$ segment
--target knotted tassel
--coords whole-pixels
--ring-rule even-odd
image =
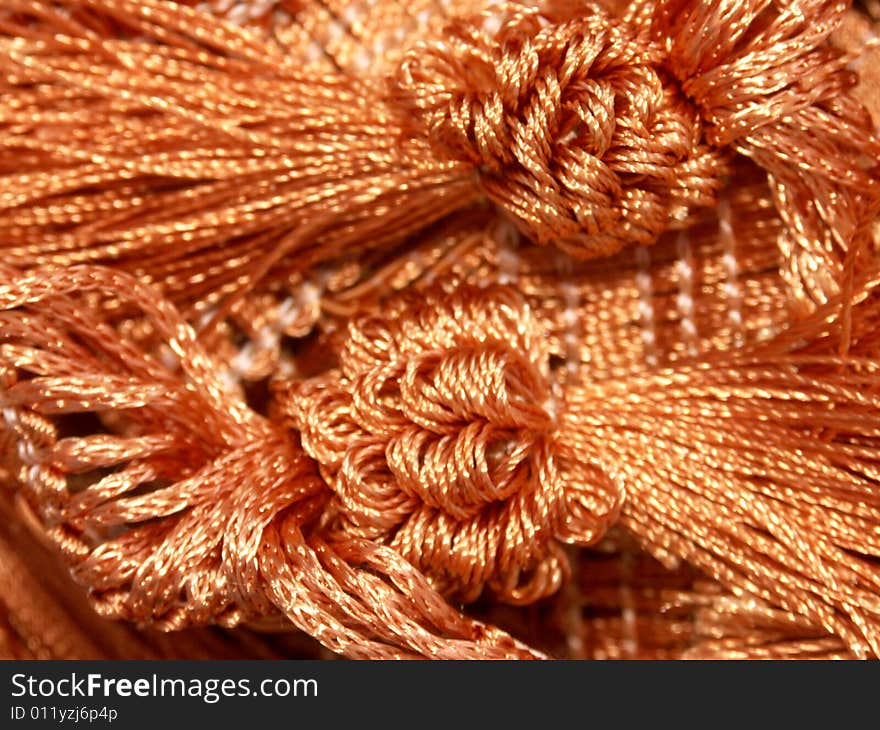
[[[343,370],[280,392],[279,406],[302,430],[302,443],[321,465],[322,481],[299,450],[296,436],[254,414],[227,390],[219,370],[170,307],[132,278],[105,269],[73,268],[22,275],[6,268],[0,299],[3,309],[3,414],[20,447],[19,482],[101,612],[171,628],[214,620],[227,625],[284,614],[330,647],[354,656],[504,656],[525,655],[511,640],[459,617],[433,590],[472,599],[485,587],[506,601],[525,602],[554,591],[566,569],[553,541],[591,544],[617,519],[664,562],[686,559],[729,587],[803,618],[840,638],[856,656],[880,655],[876,528],[880,511],[875,486],[880,474],[876,397],[880,300],[875,279],[856,289],[848,356],[838,356],[837,301],[764,344],[651,373],[553,387],[546,379],[540,336],[518,296],[507,290],[471,292],[388,305],[385,316],[354,321],[342,353]],[[161,334],[170,364],[163,364],[120,338],[77,293],[90,291],[135,300]],[[99,413],[103,427],[93,435],[63,436],[47,417],[79,412]],[[380,611],[370,596],[384,595]]]
[[[0,285],[0,352],[3,364],[0,403],[5,423],[19,443],[18,480],[46,531],[70,561],[75,577],[89,588],[94,607],[104,615],[171,629],[214,622],[226,626],[286,618],[333,650],[355,657],[525,658],[538,656],[500,631],[465,618],[443,601],[420,574],[394,552],[351,535],[335,535],[330,543],[315,530],[329,492],[292,436],[252,411],[224,386],[221,368],[197,345],[192,329],[152,289],[125,274],[101,268],[75,267],[22,274],[3,266],[4,284]],[[155,328],[166,363],[122,339],[82,297],[121,298],[140,308]],[[57,419],[90,413],[99,424],[66,436]]]
[[[880,382],[876,330],[880,309],[876,281],[870,281],[855,296],[848,356],[838,356],[840,302],[832,302],[775,338],[745,351],[719,353],[667,369],[551,388],[542,377],[541,341],[522,303],[512,291],[466,290],[389,303],[382,314],[353,320],[340,353],[341,369],[281,389],[279,405],[301,432],[304,449],[320,463],[322,474],[335,495],[324,514],[333,533],[356,534],[399,551],[447,595],[471,601],[486,589],[497,599],[514,603],[530,602],[555,591],[568,570],[559,542],[590,545],[617,521],[667,566],[684,559],[731,589],[797,616],[839,638],[856,657],[880,656],[880,544],[873,536],[880,526],[880,425],[876,390]]]
[[[76,0],[42,3],[14,0],[2,11],[3,137],[1,196],[10,233],[3,247],[14,265],[0,268],[0,408],[18,449],[14,469],[28,499],[103,613],[174,628],[195,623],[290,620],[335,650],[354,656],[534,657],[502,632],[461,617],[439,595],[470,601],[484,591],[518,604],[553,593],[567,572],[559,543],[592,544],[616,520],[666,563],[685,558],[741,595],[758,597],[834,634],[857,656],[880,655],[876,569],[876,282],[856,279],[856,263],[869,264],[867,225],[876,208],[875,141],[849,96],[841,59],[822,44],[843,8],[837,3],[649,4],[618,19],[591,7],[530,10],[510,4],[478,23],[451,25],[448,69],[440,45],[427,43],[388,81],[355,81],[341,74],[315,80],[254,37],[169,3]],[[733,147],[768,168],[792,246],[782,248],[796,300],[819,311],[767,342],[739,353],[720,353],[652,373],[622,373],[597,382],[553,380],[538,323],[515,293],[465,290],[390,303],[380,315],[354,319],[339,353],[340,366],[314,379],[279,384],[272,421],[252,412],[182,318],[145,280],[190,309],[339,255],[385,244],[486,196],[530,238],[585,257],[610,253],[631,240],[647,243],[713,199]],[[742,94],[742,75],[757,58],[766,85],[744,100],[712,96],[729,76]],[[147,319],[153,341],[131,342],[115,324],[113,306]],[[815,164],[794,154],[805,129],[832,141]],[[98,414],[98,421],[67,436],[71,413]],[[728,45],[715,25],[736,17],[737,38]],[[814,91],[790,81],[803,67],[816,74]],[[88,107],[100,124],[89,131],[78,114]],[[822,22],[811,27],[798,12],[815,9]],[[81,261],[107,262],[112,268],[69,266]],[[836,181],[836,165],[855,173]]]
[[[798,302],[809,306],[839,291],[848,254],[864,249],[866,218],[876,207],[878,183],[869,169],[879,153],[866,113],[847,93],[853,82],[842,55],[824,44],[846,6],[840,2],[641,2],[620,19],[588,3],[543,3],[538,9],[502,2],[479,18],[454,20],[440,41],[417,44],[392,79],[356,79],[342,73],[316,75],[256,36],[182,6],[153,0],[13,0],[4,6],[0,52],[0,173],[0,220],[4,260],[18,267],[89,262],[113,264],[156,284],[174,301],[187,307],[239,294],[266,276],[277,282],[320,261],[395,242],[452,212],[487,198],[538,244],[553,242],[578,258],[607,255],[631,243],[649,244],[667,229],[685,226],[692,211],[715,201],[734,149],[768,169],[788,231],[781,242],[786,272]]]
[[[353,319],[340,356],[341,367],[304,383],[290,383],[278,388],[278,407],[301,434],[304,449],[322,465],[322,473],[337,497],[327,512],[335,533],[360,535],[393,548],[425,573],[442,593],[471,603],[487,588],[494,597],[515,604],[531,603],[557,591],[568,572],[561,543],[589,545],[598,541],[617,517],[624,496],[618,480],[596,467],[589,455],[560,449],[558,397],[550,386],[548,356],[540,327],[520,295],[508,288],[488,289],[466,288],[449,295],[440,290],[390,303],[382,314]]]

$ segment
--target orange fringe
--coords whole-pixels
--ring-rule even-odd
[[[878,505],[878,283],[873,230],[880,210],[879,147],[870,116],[854,95],[853,57],[827,42],[846,16],[846,2],[640,0],[621,3],[463,3],[446,23],[429,21],[392,55],[392,67],[356,74],[344,52],[333,69],[305,64],[256,29],[242,29],[182,5],[154,0],[11,0],[0,13],[0,441],[0,475],[15,485],[22,514],[62,553],[99,615],[171,631],[207,626],[298,627],[330,649],[352,657],[529,658],[545,656],[495,625],[460,613],[448,600],[531,604],[554,595],[566,606],[574,546],[607,546],[621,530],[671,571],[685,560],[699,573],[663,593],[663,608],[680,617],[660,627],[640,613],[656,598],[640,592],[624,627],[593,619],[623,643],[590,646],[592,655],[619,655],[629,630],[647,621],[668,653],[683,656],[880,656]],[[98,648],[85,642],[58,653],[93,656]],[[314,10],[291,9],[303,29]],[[16,630],[0,625],[11,653]]]

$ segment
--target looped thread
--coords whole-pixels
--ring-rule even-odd
[[[64,553],[76,578],[90,589],[90,601],[98,613],[171,630],[207,624],[231,627],[246,622],[281,624],[284,617],[332,649],[356,657],[526,658],[540,656],[498,630],[462,616],[393,550],[350,535],[335,535],[328,541],[316,532],[330,492],[301,448],[284,429],[257,414],[225,386],[220,363],[196,342],[194,332],[156,291],[127,275],[100,267],[47,268],[26,275],[0,263],[0,356],[0,416],[18,445],[19,457],[12,463],[40,528]],[[103,318],[102,299],[119,297],[136,307],[154,327],[157,339],[180,357],[165,363],[154,356],[154,349],[121,337]],[[95,422],[66,437],[50,418],[92,413]]]
[[[587,545],[599,539],[616,517],[623,491],[598,469],[581,466],[559,448],[557,431],[558,405],[548,383],[548,355],[528,306],[512,289],[463,289],[448,295],[438,290],[418,299],[404,297],[385,314],[364,316],[351,322],[338,369],[307,382],[281,389],[279,404],[301,432],[304,449],[322,464],[322,474],[336,494],[337,530],[390,544],[445,592],[468,602],[477,598],[486,586],[503,601],[527,603],[557,590],[568,568],[557,540]]]
[[[613,16],[593,5],[549,0],[536,9],[503,2],[476,23],[455,20],[441,39],[417,46],[387,85],[341,72],[316,75],[255,35],[162,0],[54,0],[16,3],[0,28],[2,112],[0,215],[0,450],[15,449],[6,464],[51,540],[61,549],[100,613],[165,628],[287,619],[334,650],[354,656],[534,657],[511,638],[458,614],[436,591],[470,601],[486,590],[509,602],[527,603],[555,591],[567,569],[561,543],[590,544],[607,532],[627,498],[620,524],[663,561],[687,560],[740,596],[753,594],[834,633],[857,655],[880,655],[876,519],[879,296],[870,228],[880,211],[879,144],[866,111],[847,93],[854,80],[845,56],[826,43],[847,6],[840,0],[649,0]],[[798,304],[821,305],[817,313],[746,354],[680,360],[660,372],[634,372],[615,363],[613,377],[570,381],[563,396],[552,388],[542,330],[521,297],[506,289],[464,289],[391,302],[381,314],[353,320],[336,371],[278,387],[276,406],[298,435],[263,417],[245,398],[226,357],[238,349],[236,372],[262,378],[282,354],[281,332],[306,334],[330,304],[302,284],[305,269],[406,241],[487,194],[530,238],[587,258],[653,240],[713,200],[732,151],[765,169],[784,232],[780,244],[784,276]],[[557,303],[546,314],[575,323],[588,306],[619,323],[636,324],[634,302],[606,307],[620,287],[591,300],[571,277],[526,266],[517,284],[543,306],[549,291]],[[286,292],[303,307],[280,307],[277,327],[254,327],[260,346],[247,350],[231,331],[215,331],[216,350],[190,324],[240,318]],[[752,292],[759,318],[778,305],[755,278],[742,276],[730,221],[720,216],[733,323],[741,323],[739,286]],[[723,309],[707,292],[706,276],[682,255],[677,275],[682,329],[693,324],[697,291],[712,323]],[[656,322],[650,298],[670,298],[666,267],[636,265],[643,324]],[[749,202],[760,228],[764,192]],[[364,311],[356,296],[336,313]],[[285,376],[299,376],[297,352]],[[479,266],[464,279],[486,281]]]
[[[641,37],[624,22],[591,5],[567,15],[502,3],[480,22],[453,22],[442,40],[420,43],[404,58],[396,82],[403,104],[421,121],[438,155],[475,164],[485,193],[515,219],[522,231],[539,243],[555,243],[573,255],[584,258],[614,254],[625,245],[653,243],[662,232],[686,219],[692,209],[712,203],[726,169],[724,153],[703,144],[700,116],[662,71],[663,49]]]
[[[880,212],[880,145],[869,113],[849,92],[858,79],[846,54],[826,42],[840,23],[849,4],[840,0],[801,0],[794,2],[755,0],[720,0],[709,4],[700,0],[660,0],[628,18],[632,26],[667,50],[664,67],[703,118],[705,140],[717,147],[724,146],[756,162],[767,173],[776,207],[785,225],[778,243],[782,258],[781,271],[796,307],[803,312],[829,301],[850,286],[856,259],[863,268],[876,258],[872,250],[870,226]]]

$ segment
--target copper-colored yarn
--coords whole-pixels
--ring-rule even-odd
[[[481,182],[489,197],[515,218],[522,231],[538,243],[552,242],[579,258],[611,255],[627,245],[653,243],[662,232],[687,220],[690,209],[713,202],[725,170],[723,153],[704,144],[699,116],[661,70],[663,50],[639,37],[630,25],[588,5],[580,12],[550,12],[515,5],[489,15],[482,22],[500,26],[493,35],[471,21],[458,23],[438,41],[417,44],[403,60],[398,77],[399,91],[415,122],[425,127],[438,154],[453,159],[467,159],[479,168]]]
[[[636,0],[632,3],[332,2],[214,3],[214,14],[159,0],[10,0],[0,12],[0,478],[13,489],[0,505],[3,518],[30,529],[0,537],[3,584],[28,580],[18,555],[36,538],[61,553],[98,614],[151,628],[105,622],[96,641],[75,628],[90,621],[61,577],[51,598],[32,580],[29,604],[3,603],[0,649],[6,656],[277,656],[250,632],[299,628],[333,651],[353,657],[872,657],[880,655],[878,549],[878,270],[875,253],[880,148],[867,110],[879,79],[863,60],[873,22],[841,2]],[[184,632],[189,644],[161,645],[156,630]]]
[[[619,483],[595,468],[585,456],[559,449],[557,404],[548,382],[548,354],[533,316],[515,290],[463,288],[450,296],[438,290],[396,305],[390,312],[353,320],[341,352],[341,368],[287,389],[278,404],[301,432],[304,449],[322,466],[322,473],[338,499],[342,533],[386,541],[444,591],[471,603],[488,583],[495,595],[511,603],[529,603],[558,591],[567,566],[558,541],[587,545],[597,542],[617,516],[623,496]]]

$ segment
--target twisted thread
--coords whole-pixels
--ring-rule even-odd
[[[296,625],[333,650],[355,657],[525,658],[539,655],[500,630],[461,615],[444,600],[472,601],[484,593],[520,605],[555,593],[569,572],[563,544],[592,545],[616,523],[668,566],[684,558],[746,604],[727,604],[737,621],[782,612],[793,636],[831,635],[822,651],[880,656],[877,592],[877,284],[871,227],[878,213],[877,143],[867,114],[848,93],[855,79],[827,40],[846,8],[839,2],[645,0],[607,10],[581,3],[499,4],[482,16],[454,19],[443,40],[418,43],[388,78],[358,78],[341,70],[315,75],[256,34],[159,0],[9,0],[0,12],[0,386],[2,466],[101,614],[172,630],[207,624]],[[723,189],[725,174],[742,168],[744,156],[769,173],[769,189],[750,197],[754,227],[780,232],[781,271],[802,319],[780,318],[781,294],[761,285],[777,256],[744,275],[735,251],[705,258],[722,266],[739,308],[741,283],[763,322],[781,326],[738,351],[708,345],[654,371],[618,357],[597,377],[585,366],[592,337],[577,313],[593,310],[597,326],[641,327],[652,352],[663,350],[654,299],[675,299],[676,326],[692,328],[700,281],[689,254],[677,262],[678,299],[651,255],[636,249],[635,316],[613,299],[621,289],[577,288],[569,261],[529,250],[550,242],[579,258],[604,256],[681,230],[681,251]],[[441,258],[456,259],[438,285],[395,298],[363,279],[385,267],[403,284],[434,275]],[[486,252],[511,281],[520,262],[530,262],[517,287],[468,287],[468,269],[484,285]],[[272,375],[270,418],[230,372]],[[596,278],[622,267],[622,257],[596,263]],[[265,303],[277,310],[277,331],[260,319]],[[730,217],[719,219],[720,238],[733,236]],[[282,331],[315,339],[283,342]],[[549,320],[566,343],[550,342]]]
[[[100,614],[149,624],[167,630],[211,623],[230,626],[284,616],[334,650],[356,656],[396,658],[417,655],[457,658],[508,658],[537,656],[501,632],[458,615],[397,553],[353,536],[337,536],[331,543],[312,532],[329,492],[293,438],[252,411],[225,387],[217,363],[196,343],[193,331],[155,291],[130,276],[103,268],[75,267],[22,274],[4,266],[0,297],[3,320],[0,407],[21,448],[16,474],[45,529],[71,563],[75,577],[89,587],[92,605]],[[180,357],[180,368],[168,368],[153,356],[119,338],[83,297],[89,293],[125,299],[142,309],[166,344]],[[95,413],[103,423],[102,433],[63,436],[48,415]],[[86,477],[85,487],[77,487],[76,476]]]
[[[479,170],[480,180],[489,197],[511,215],[526,235],[538,243],[553,242],[575,257],[593,257],[614,254],[626,245],[654,243],[663,231],[684,223],[692,209],[713,203],[726,171],[725,153],[703,143],[700,117],[661,70],[662,49],[638,36],[631,27],[594,6],[584,5],[577,13],[549,12],[506,4],[483,18],[483,27],[472,22],[455,22],[441,41],[419,43],[404,59],[396,82],[404,102],[427,132],[436,151],[446,158],[467,160]],[[494,33],[483,28],[498,25]]]
[[[559,589],[567,567],[557,539],[580,544],[595,543],[616,518],[623,498],[619,485],[599,471],[581,468],[557,448],[557,407],[548,380],[548,360],[540,332],[527,306],[513,290],[460,289],[451,295],[438,291],[396,302],[387,313],[352,320],[342,351],[340,368],[303,383],[284,385],[278,406],[300,432],[304,449],[322,465],[322,474],[335,492],[339,523],[334,529],[387,543],[428,576],[441,592],[471,602],[487,587],[496,596],[511,603],[530,603]]]
[[[216,322],[264,278],[282,287],[293,275],[346,253],[389,246],[487,195],[533,239],[584,258],[606,255],[632,243],[652,243],[663,231],[684,226],[693,211],[716,200],[732,150],[748,156],[768,171],[786,230],[780,241],[786,275],[796,301],[805,310],[840,292],[856,257],[867,255],[868,226],[880,202],[875,168],[879,148],[868,115],[848,92],[854,82],[843,55],[824,42],[841,19],[846,4],[827,0],[726,2],[636,2],[618,18],[589,3],[544,3],[534,10],[512,2],[494,4],[484,17],[453,20],[441,42],[418,43],[391,80],[359,79],[343,73],[311,75],[257,36],[178,5],[128,0],[14,0],[6,10],[0,54],[4,100],[0,154],[0,220],[8,231],[1,245],[8,263],[21,267],[88,262],[114,264],[160,286],[173,301],[201,313],[223,301]]]

